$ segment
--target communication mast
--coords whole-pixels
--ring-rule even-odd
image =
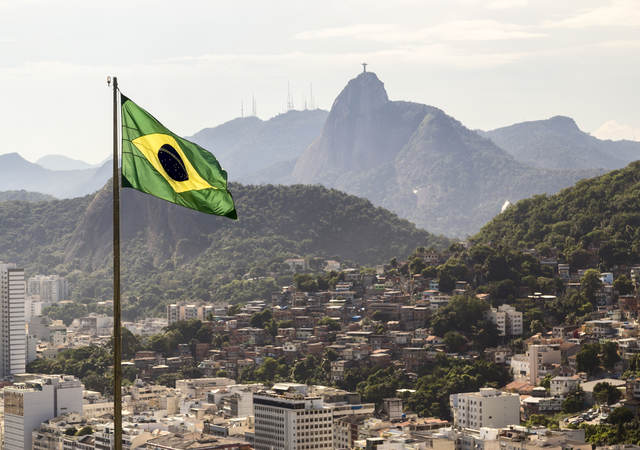
[[[291,97],[290,83],[288,82],[287,101],[287,111],[293,110],[294,108],[294,104],[292,96]]]

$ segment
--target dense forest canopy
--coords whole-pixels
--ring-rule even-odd
[[[601,263],[606,270],[614,265],[635,263],[640,249],[640,162],[635,162],[623,169],[616,170],[599,177],[581,181],[553,196],[541,195],[517,202],[482,228],[473,241],[516,249],[534,248],[543,254],[552,255],[557,254],[576,268],[585,268]]]

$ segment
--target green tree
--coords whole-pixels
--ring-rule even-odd
[[[257,328],[264,328],[266,322],[270,321],[273,318],[271,309],[265,309],[265,310],[252,314],[250,321],[250,326]]]
[[[455,280],[448,271],[440,271],[439,273],[438,286],[440,291],[445,292],[452,292],[455,287]]]
[[[633,293],[635,289],[633,282],[624,274],[621,274],[614,282],[614,289],[621,295],[628,295]]]
[[[620,391],[615,387],[608,383],[604,382],[600,382],[595,385],[593,391],[594,397],[597,403],[610,405],[616,403],[620,399],[622,395]]]
[[[318,284],[316,278],[311,274],[304,273],[306,274],[294,274],[294,281],[297,289],[304,292],[314,292],[318,290]]]
[[[601,360],[602,364],[605,368],[609,370],[613,369],[615,365],[620,359],[618,352],[618,348],[617,343],[611,341],[600,344]]]
[[[331,348],[327,348],[324,354],[324,358],[330,361],[335,361],[339,359],[339,355],[335,349]]]
[[[466,340],[462,334],[456,331],[452,331],[445,332],[444,338],[444,342],[449,352],[453,352],[457,353],[463,351],[466,345]]]
[[[620,407],[622,408],[617,408],[612,411],[607,419],[607,422],[616,425],[621,425],[629,423],[634,419],[634,415],[633,411],[625,407]]]
[[[426,265],[422,257],[415,257],[413,258],[412,258],[409,264],[409,269],[411,274],[419,274],[423,271],[422,270],[426,268]]]
[[[562,404],[562,411],[566,413],[573,413],[581,411],[584,409],[584,392],[579,388],[570,392],[565,399]]]
[[[176,373],[167,373],[161,375],[156,379],[156,383],[163,385],[168,387],[175,388],[175,384],[177,379],[178,379],[178,374]]]
[[[597,270],[593,269],[587,269],[581,279],[581,289],[587,300],[594,304],[596,299],[595,297],[597,292],[601,289],[603,284],[600,278],[600,274]]]
[[[530,330],[531,334],[535,334],[539,333],[544,332],[545,328],[543,323],[541,320],[535,319],[531,321],[530,326]]]
[[[138,339],[131,331],[124,327],[123,327],[121,331],[122,343],[122,357],[125,359],[130,359],[134,358],[136,352],[140,349],[141,345]]]
[[[591,374],[595,373],[598,369],[600,364],[599,354],[600,348],[599,344],[585,344],[576,355],[576,361],[578,370]]]
[[[337,331],[341,330],[341,326],[339,322],[338,321],[327,316],[323,316],[318,322],[319,325],[325,325],[328,327],[329,331]]]

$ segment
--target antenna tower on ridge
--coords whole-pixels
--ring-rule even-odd
[[[366,73],[366,68],[368,64],[365,62],[362,63],[363,69],[363,73]]]
[[[241,116],[243,119],[244,115],[244,103],[242,98],[241,103]]]
[[[293,110],[294,108],[294,104],[293,99],[291,95],[290,87],[290,83],[288,81],[287,103],[287,111]]]
[[[257,116],[257,110],[255,97],[252,93],[252,116]]]

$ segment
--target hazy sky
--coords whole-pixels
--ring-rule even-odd
[[[416,101],[438,106],[471,128],[490,128],[562,114],[572,116],[583,130],[592,132],[605,122],[614,121],[613,129],[640,130],[640,0],[375,0],[271,1],[23,0],[0,0],[0,128],[3,138],[0,153],[17,152],[31,160],[54,152],[96,163],[108,157],[111,147],[111,96],[105,81],[107,74],[118,74],[122,91],[179,134],[188,135],[239,116],[242,98],[247,112],[254,94],[259,116],[265,119],[285,110],[289,81],[296,108],[302,107],[312,85],[317,105],[327,110],[346,82],[362,70],[360,64],[364,60],[385,84],[390,98]]]

